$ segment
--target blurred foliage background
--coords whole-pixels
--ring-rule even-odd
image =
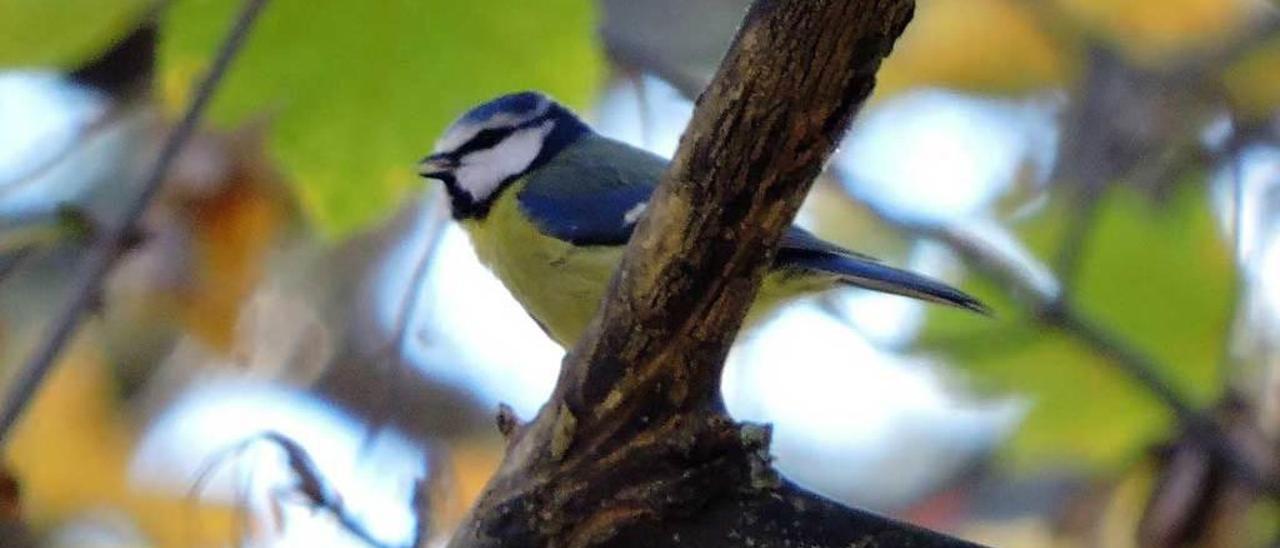
[[[995,306],[990,319],[850,290],[799,303],[739,342],[726,373],[725,398],[736,417],[775,424],[774,454],[783,473],[829,496],[983,543],[1019,546],[1273,546],[1280,541],[1280,74],[1280,11],[1264,0],[918,0],[916,18],[881,70],[879,87],[802,211],[800,222],[834,241],[961,285]],[[445,539],[501,457],[493,416],[499,402],[531,417],[552,388],[561,354],[475,260],[463,235],[445,219],[437,188],[417,180],[411,169],[453,117],[496,94],[541,89],[582,112],[601,132],[669,156],[748,3],[744,0],[630,0],[312,2],[272,0],[222,83],[202,127],[178,159],[86,324],[3,447],[6,468],[0,486],[0,543],[6,546],[433,545]],[[240,3],[230,0],[0,0],[0,360],[11,379],[46,327],[101,226],[116,223],[217,49]]]

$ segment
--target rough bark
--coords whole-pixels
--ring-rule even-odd
[[[960,541],[843,506],[804,491],[781,479],[769,464],[769,427],[735,422],[725,414],[719,395],[723,361],[784,231],[811,184],[874,86],[875,72],[910,19],[915,4],[910,0],[758,0],[750,9],[714,80],[702,95],[679,148],[631,242],[606,299],[588,332],[565,360],[555,393],[531,424],[511,429],[506,459],[453,539],[451,546],[915,546],[956,544]]]

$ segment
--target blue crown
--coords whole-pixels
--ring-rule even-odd
[[[551,99],[540,93],[531,91],[526,91],[502,96],[474,108],[464,115],[463,121],[469,123],[479,123],[499,114],[524,115],[537,109],[542,105],[549,103],[555,104]]]

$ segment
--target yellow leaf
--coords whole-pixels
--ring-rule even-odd
[[[447,462],[445,466],[444,499],[433,510],[433,520],[439,530],[451,530],[460,523],[473,503],[478,499],[487,483],[500,464],[504,453],[503,445],[491,437],[481,437],[461,440],[450,445],[446,454]]]
[[[1156,62],[1189,50],[1204,47],[1223,40],[1236,30],[1247,14],[1248,3],[1244,0],[1057,0],[1057,4],[1064,13],[1080,22],[1139,61]]]
[[[23,505],[28,522],[38,530],[49,528],[87,512],[106,509],[121,512],[131,518],[152,541],[161,546],[226,545],[231,542],[233,512],[226,507],[208,506],[193,507],[184,500],[138,492],[129,483],[129,467],[135,436],[127,417],[120,412],[108,368],[99,355],[85,345],[76,345],[46,381],[22,420],[15,429],[5,455],[22,487]]]
[[[1061,85],[1068,71],[1068,61],[1047,33],[1039,27],[1034,11],[1023,2],[1012,0],[927,0],[918,3],[916,16],[885,63],[879,77],[882,96],[919,86],[941,86],[981,92],[1016,94]]]

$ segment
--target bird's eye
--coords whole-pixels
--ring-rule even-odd
[[[459,158],[473,152],[492,148],[513,133],[515,128],[511,127],[504,127],[502,128],[492,128],[482,130],[459,148],[455,153]]]

